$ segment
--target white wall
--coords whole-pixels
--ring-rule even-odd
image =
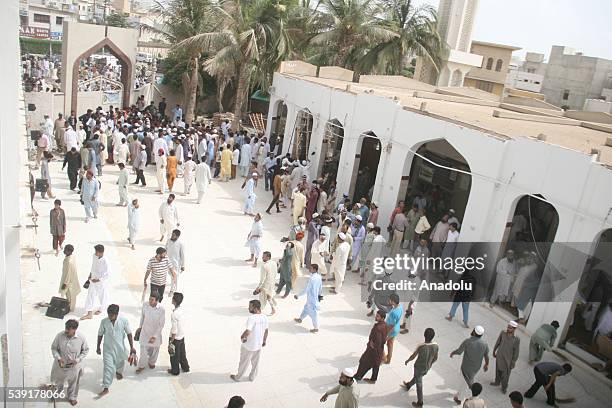
[[[423,142],[443,138],[464,156],[473,174],[470,194],[463,222],[460,239],[465,242],[501,242],[507,223],[512,216],[517,199],[526,194],[541,194],[554,205],[559,214],[559,224],[555,242],[593,242],[602,230],[611,226],[612,219],[606,218],[612,204],[612,171],[594,162],[588,155],[528,138],[504,139],[490,136],[484,131],[471,129],[405,109],[389,99],[371,94],[354,94],[275,73],[274,82],[275,93],[271,97],[271,108],[281,99],[289,106],[284,151],[290,150],[288,143],[297,112],[307,107],[321,125],[312,135],[309,151],[320,151],[325,121],[337,118],[344,126],[344,138],[337,179],[339,194],[349,192],[356,154],[360,148],[360,134],[372,130],[381,141],[382,146],[373,199],[380,207],[379,221],[383,227],[395,205],[400,187],[400,178],[409,166],[405,166],[407,160],[411,160],[410,150],[415,151]],[[557,303],[549,305],[536,304],[528,328],[533,329],[552,315],[564,325],[571,305],[555,307]],[[551,252],[550,261],[557,263],[564,258],[564,254]],[[318,154],[314,156],[312,169],[318,169]],[[268,123],[275,112],[270,108]],[[386,148],[391,143],[390,153]]]
[[[23,371],[21,317],[20,244],[20,219],[18,194],[20,179],[15,175],[23,172],[20,156],[25,139],[23,124],[22,100],[20,101],[20,60],[18,36],[19,16],[18,2],[12,1],[5,4],[0,15],[0,34],[3,39],[2,52],[4,59],[0,67],[3,88],[0,100],[0,266],[0,336],[5,337],[8,343],[8,367],[4,367],[4,361],[0,362],[0,386],[23,386]],[[8,383],[4,382],[3,372],[9,372]]]
[[[584,111],[611,113],[612,113],[612,102],[608,102],[604,100],[594,99],[586,99],[583,108]]]

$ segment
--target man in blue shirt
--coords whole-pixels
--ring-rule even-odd
[[[390,309],[386,318],[386,323],[388,327],[388,331],[386,343],[387,345],[387,354],[384,360],[384,364],[390,364],[393,352],[393,348],[394,340],[399,333],[400,329],[400,324],[403,314],[403,309],[400,304],[399,294],[393,292],[389,297],[389,301]]]

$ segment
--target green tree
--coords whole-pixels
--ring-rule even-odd
[[[177,47],[190,50],[196,50],[200,53],[209,51],[211,56],[204,63],[204,69],[217,79],[217,83],[227,83],[231,77],[236,84],[236,91],[234,109],[234,128],[238,128],[238,122],[242,117],[247,98],[248,91],[255,85],[263,86],[269,82],[273,71],[281,61],[291,55],[292,51],[294,29],[287,27],[288,9],[295,6],[295,1],[271,0],[225,0],[212,8],[216,28],[207,32],[200,32],[178,43]]]
[[[377,17],[381,12],[378,2],[371,0],[322,0],[322,10],[320,20],[320,31],[309,40],[315,51],[311,61],[316,63],[342,66],[349,69],[358,68],[358,64],[371,48],[379,44],[387,42],[398,36],[396,33],[388,27]]]
[[[414,0],[381,0],[380,5],[385,19],[383,24],[397,34],[385,42],[378,44],[371,49],[360,62],[360,66],[363,71],[383,74],[402,75],[409,72],[409,61],[412,56],[420,56],[425,58],[438,70],[441,54],[444,50],[444,45],[437,31],[437,15],[435,9],[429,5],[414,6]]]
[[[194,121],[198,87],[203,89],[202,79],[199,73],[203,50],[197,47],[181,47],[182,42],[199,34],[214,30],[216,22],[212,13],[212,3],[207,0],[172,0],[168,2],[158,2],[152,12],[160,15],[164,22],[163,27],[156,27],[143,25],[141,28],[160,35],[173,45],[173,50],[178,52],[173,56],[182,58],[177,63],[185,67],[181,75],[181,82],[184,96],[185,112],[185,122],[190,123]]]
[[[128,16],[127,14],[114,12],[108,15],[107,14],[105,21],[105,25],[124,28],[128,28],[131,26],[130,25],[127,18]]]

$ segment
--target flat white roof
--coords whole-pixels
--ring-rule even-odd
[[[283,73],[281,75],[306,81],[347,92],[347,84],[351,93],[372,92],[377,95],[396,99],[406,108],[425,115],[434,115],[439,118],[479,129],[494,136],[501,136],[513,139],[524,137],[536,138],[543,133],[546,137],[545,142],[578,151],[590,155],[593,148],[600,151],[599,162],[612,168],[612,147],[606,145],[607,138],[612,138],[612,133],[581,126],[581,121],[543,116],[525,115],[502,107],[494,101],[479,98],[472,88],[442,88],[430,98],[416,80],[414,85],[409,81],[403,81],[397,86],[383,86],[372,83],[360,83]],[[612,130],[612,126],[597,124],[601,128]],[[425,111],[420,111],[422,101],[427,103]],[[502,117],[494,117],[494,111],[500,112]],[[563,123],[546,123],[555,119]],[[450,89],[457,90],[451,94],[447,93]],[[440,100],[446,96],[452,100]]]

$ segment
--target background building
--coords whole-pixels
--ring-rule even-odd
[[[440,0],[438,10],[438,31],[443,42],[448,48],[442,59],[438,72],[426,59],[419,57],[416,64],[414,78],[420,81],[441,86],[462,86],[465,76],[472,67],[480,66],[482,61],[481,56],[470,53],[473,27],[478,6],[478,0]]]
[[[562,46],[553,46],[545,70],[542,92],[546,97],[546,101],[554,105],[574,110],[582,109],[587,99],[604,99],[612,97],[612,60],[587,56],[568,47]],[[541,69],[536,63],[530,63],[530,68]]]
[[[513,51],[519,50],[521,48],[504,45],[477,41],[473,41],[471,47],[471,53],[482,56],[482,62],[481,66],[471,68],[464,80],[464,86],[468,87],[472,87],[501,96],[503,92]]]

